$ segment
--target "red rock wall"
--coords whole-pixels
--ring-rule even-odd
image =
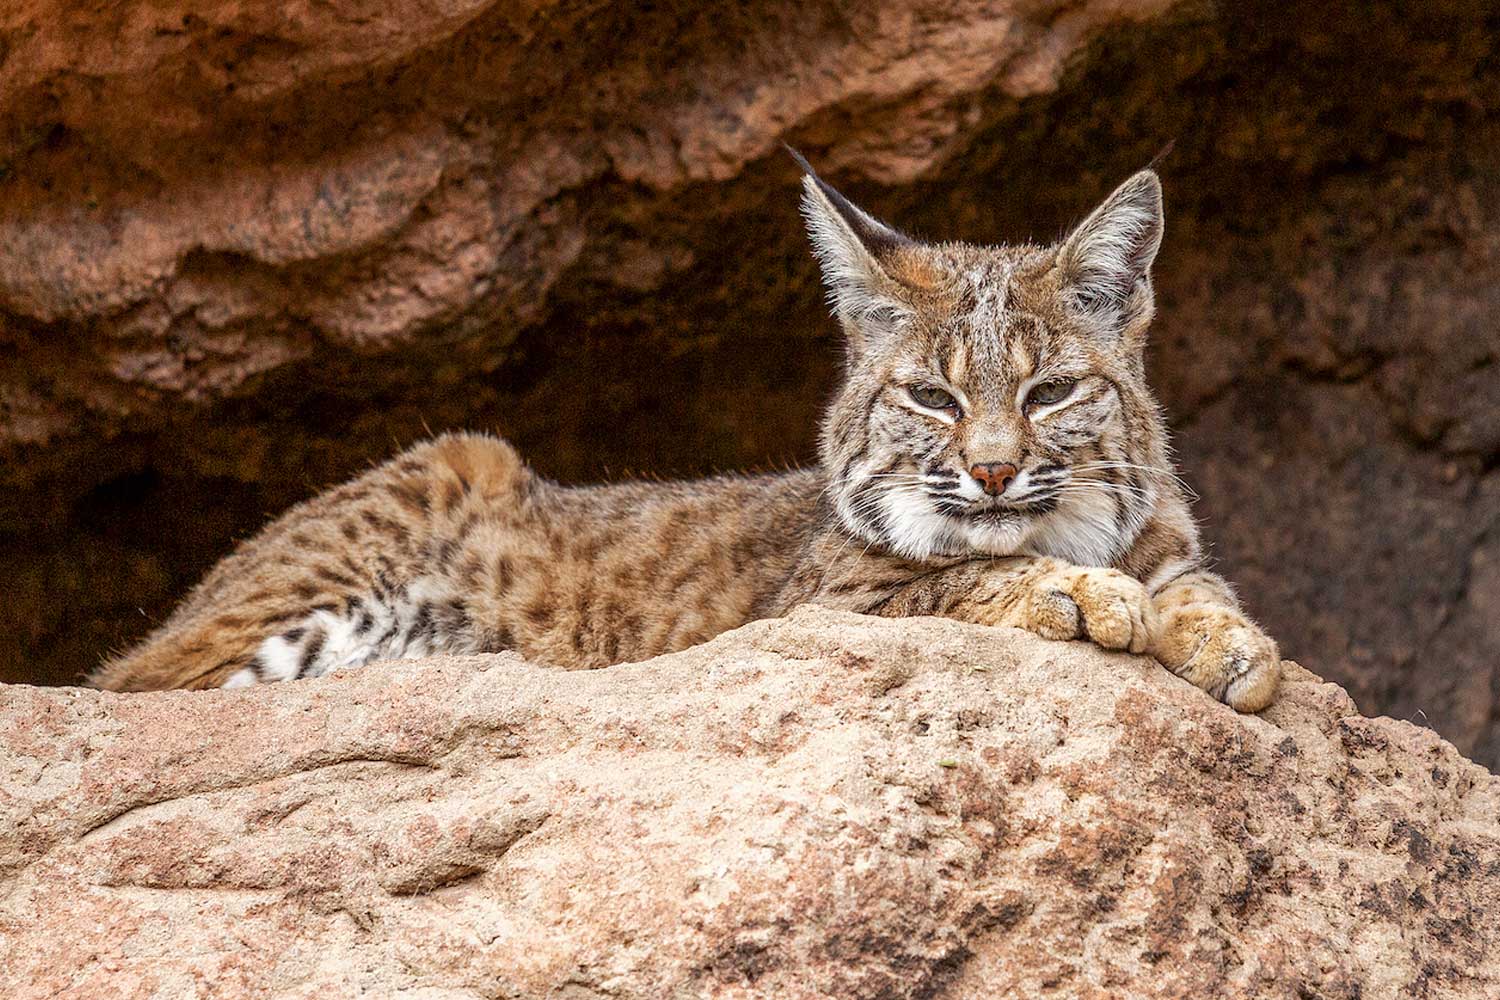
[[[838,351],[795,214],[795,172],[776,144],[789,139],[870,206],[920,233],[991,240],[1054,236],[1114,182],[1177,140],[1162,168],[1169,203],[1153,369],[1220,564],[1293,655],[1349,687],[1363,708],[1429,723],[1479,759],[1500,762],[1500,372],[1499,302],[1500,73],[1492,49],[1500,15],[1480,4],[881,3],[864,5],[502,5],[491,0],[253,5],[168,0],[100,8],[61,0],[19,0],[0,13],[0,554],[16,596],[0,607],[0,677],[65,682],[146,629],[206,565],[274,512],[426,432],[450,426],[490,427],[515,439],[545,472],[579,481],[643,470],[673,475],[805,459]]]

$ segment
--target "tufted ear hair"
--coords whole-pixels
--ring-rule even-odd
[[[1153,302],[1149,270],[1160,246],[1164,224],[1161,184],[1155,172],[1146,168],[1125,181],[1068,236],[1059,249],[1057,260],[1071,309],[1118,333],[1151,316]]]
[[[801,208],[816,259],[820,265],[832,310],[852,335],[864,340],[895,328],[908,310],[892,293],[895,284],[879,261],[882,255],[894,249],[913,244],[913,240],[860,209],[819,176],[798,152],[786,147],[804,172]]]

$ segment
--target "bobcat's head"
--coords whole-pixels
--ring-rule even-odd
[[[981,246],[917,242],[865,213],[814,174],[805,163],[803,210],[834,313],[847,335],[846,377],[822,426],[821,453],[837,515],[855,536],[908,558],[1020,553],[1058,556],[1079,564],[1107,565],[1133,542],[1169,474],[1162,421],[1144,378],[1144,335],[1155,308],[1149,270],[1164,231],[1160,183],[1149,169],[1134,175],[1105,200],[1073,233],[1056,246]]]

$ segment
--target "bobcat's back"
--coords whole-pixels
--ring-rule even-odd
[[[537,661],[568,667],[595,667],[684,648],[766,612],[791,571],[814,521],[819,488],[815,473],[564,489],[532,475],[509,445],[489,436],[459,433],[414,448],[375,470],[297,506],[223,560],[165,623],[138,648],[107,663],[91,681],[113,691],[234,686],[312,676],[384,659],[513,649]]]

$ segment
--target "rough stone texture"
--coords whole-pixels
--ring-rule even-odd
[[[1152,362],[1216,555],[1289,654],[1318,664],[1368,708],[1433,726],[1477,759],[1500,765],[1500,373],[1500,71],[1496,6],[1464,0],[1396,4],[1074,0],[755,4],[331,0],[272,5],[200,0],[11,0],[0,13],[0,553],[8,594],[0,609],[0,678],[68,681],[144,631],[229,544],[287,505],[434,428],[491,427],[515,439],[544,472],[574,480],[641,470],[673,475],[806,459],[838,350],[796,219],[794,173],[776,143],[791,140],[858,198],[919,232],[984,240],[1051,237],[1167,142],[1168,238],[1158,266],[1161,310]]]
[[[78,690],[9,687],[0,708],[0,993],[8,997],[619,997],[1059,997],[1489,998],[1500,994],[1500,781],[1429,730],[1387,718],[1361,718],[1344,692],[1288,662],[1285,698],[1263,717],[1240,717],[1146,660],[936,619],[890,621],[802,608],[788,619],[756,623],[685,653],[597,672],[567,673],[529,665],[509,655],[383,665],[328,678],[239,691],[122,696]]]

